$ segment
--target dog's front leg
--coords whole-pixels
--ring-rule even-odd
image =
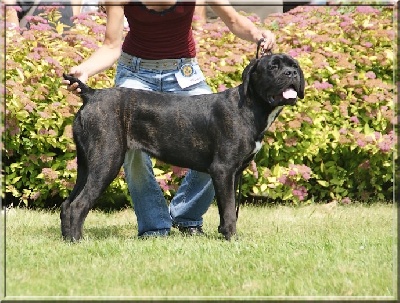
[[[213,180],[219,212],[220,218],[220,224],[218,228],[219,232],[224,235],[225,239],[230,240],[232,236],[236,233],[236,224],[235,201],[235,196],[234,187],[235,177],[233,173],[228,173],[221,169],[218,173],[211,174]]]
[[[62,236],[64,240],[70,240],[71,238],[70,218],[71,217],[70,208],[70,200],[69,198],[63,202],[61,206],[61,214],[60,212],[61,226]]]

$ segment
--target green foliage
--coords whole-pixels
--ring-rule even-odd
[[[357,7],[299,7],[287,13],[270,15],[263,23],[256,16],[247,16],[251,21],[274,32],[277,37],[277,48],[273,51],[287,53],[298,59],[305,74],[307,84],[305,100],[300,100],[295,107],[287,107],[267,132],[264,145],[253,163],[244,173],[243,194],[260,196],[297,203],[313,200],[321,201],[338,200],[346,203],[353,200],[391,199],[395,137],[393,130],[394,119],[393,100],[395,92],[393,81],[393,12],[391,8]],[[61,74],[91,55],[103,39],[105,15],[97,13],[86,14],[76,18],[74,27],[68,30],[59,25],[57,15],[50,8],[43,14],[55,27],[50,27],[39,18],[32,21],[33,26],[20,34],[14,30],[6,30],[6,101],[3,162],[6,185],[5,192],[8,198],[14,197],[24,204],[37,206],[52,205],[67,197],[76,179],[76,161],[71,129],[73,118],[81,103],[79,98],[69,93],[61,85]],[[255,57],[256,45],[242,40],[231,34],[221,21],[217,20],[194,29],[197,44],[198,58],[208,82],[215,92],[240,84],[242,71],[251,59]],[[167,197],[173,195],[185,171],[157,161],[153,161],[156,176]],[[114,68],[89,79],[89,86],[100,88],[113,86]],[[128,196],[122,172],[107,190],[106,197],[122,192]]]

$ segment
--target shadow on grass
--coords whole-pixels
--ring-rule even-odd
[[[92,226],[84,227],[83,234],[83,240],[105,240],[114,238],[127,239],[137,238],[137,227],[131,224],[127,224],[125,225],[112,225],[96,226]],[[56,226],[43,226],[36,229],[37,234],[42,235],[46,235],[54,239],[60,239],[58,240],[63,241],[61,233],[61,228]]]
[[[95,241],[99,240],[101,241],[110,239],[131,240],[137,240],[144,241],[154,239],[155,237],[138,237],[136,225],[130,224],[123,225],[115,225],[93,226],[85,227],[83,233],[83,241]],[[193,239],[207,239],[213,241],[226,241],[222,235],[215,231],[207,231],[203,236],[192,236],[183,234],[176,229],[173,228],[169,236],[165,237],[166,239],[180,239],[184,238]],[[36,229],[37,234],[42,236],[45,235],[52,239],[57,239],[61,242],[64,242],[61,235],[61,231],[60,227],[52,226],[44,226]],[[231,241],[235,241],[240,240],[240,234],[232,237]],[[156,237],[159,238],[165,238],[163,237]]]

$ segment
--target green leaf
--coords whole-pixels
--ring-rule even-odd
[[[324,187],[328,187],[329,186],[329,182],[322,180],[317,180],[318,184],[319,184]]]

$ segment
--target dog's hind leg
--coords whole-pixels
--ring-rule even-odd
[[[62,203],[60,216],[61,222],[61,226],[62,236],[64,240],[71,240],[72,236],[70,226],[71,219],[70,204],[82,190],[86,182],[87,176],[87,166],[85,157],[81,156],[83,154],[81,149],[79,145],[77,145],[77,164],[78,162],[77,171],[77,178],[76,183],[72,191],[67,199]]]
[[[84,186],[74,200],[70,202],[68,210],[70,217],[70,230],[71,240],[76,241],[81,239],[83,226],[85,220],[90,210],[93,206],[96,200],[116,177],[118,174],[122,165],[124,157],[124,153],[119,152],[112,155],[107,155],[103,157],[105,163],[92,162],[93,165],[89,165],[87,177]]]
[[[114,128],[113,132],[103,133],[100,122],[96,124],[92,123],[91,128],[92,132],[85,132],[80,129],[80,124],[76,124],[74,139],[77,147],[78,167],[78,179],[70,200],[65,203],[63,210],[68,220],[69,215],[69,233],[71,240],[76,241],[82,237],[82,230],[85,218],[97,199],[102,193],[117,176],[123,163],[126,150],[126,144],[121,133],[121,128]],[[68,230],[67,224],[65,229]]]

